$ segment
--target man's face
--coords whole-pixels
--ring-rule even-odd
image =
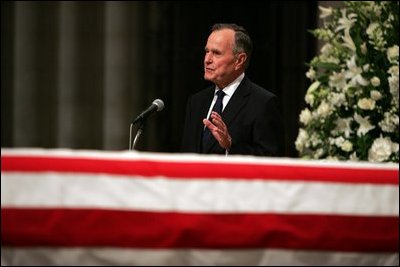
[[[234,41],[235,32],[230,29],[224,29],[212,32],[209,37],[205,48],[204,69],[204,79],[212,82],[216,84],[219,88],[223,88],[233,81],[236,77],[237,73],[237,59],[233,53]]]

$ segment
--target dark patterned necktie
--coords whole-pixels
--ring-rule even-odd
[[[225,95],[225,94],[222,90],[218,90],[216,93],[217,95],[217,99],[212,109],[212,111],[216,112],[221,115],[222,113],[223,106],[223,102],[222,102]],[[214,138],[211,133],[207,127],[205,127],[203,132],[202,143],[202,151],[205,152],[205,147],[210,138]],[[211,121],[211,112],[210,115],[208,119]]]

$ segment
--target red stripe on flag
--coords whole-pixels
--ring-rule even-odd
[[[121,175],[135,175],[147,177],[162,176],[174,178],[216,178],[239,179],[260,179],[283,180],[313,181],[330,182],[355,183],[394,184],[399,184],[399,170],[371,169],[343,168],[327,167],[301,166],[271,165],[271,164],[260,165],[254,164],[238,164],[191,162],[166,162],[143,160],[113,160],[78,158],[46,157],[3,156],[1,158],[2,163],[1,166],[2,171],[40,172],[47,171],[81,173],[101,173]]]
[[[264,214],[220,214],[122,211],[75,209],[38,209],[2,208],[1,213],[1,246],[35,246],[98,247],[104,246],[119,247],[152,248],[196,248],[213,249],[270,248],[372,252],[397,252],[399,248],[399,217],[310,215]]]

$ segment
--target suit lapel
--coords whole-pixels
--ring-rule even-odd
[[[247,77],[245,76],[233,95],[229,101],[222,114],[222,118],[224,122],[227,126],[228,128],[239,111],[247,104],[248,100],[247,96],[250,94],[249,82]],[[212,147],[218,144],[215,138],[210,138],[209,142],[206,145],[206,152],[209,152]]]
[[[247,96],[250,94],[250,89],[248,85],[249,84],[248,80],[249,79],[245,76],[235,92],[225,108],[222,114],[222,118],[225,124],[226,124],[228,128],[232,121],[240,110],[247,104],[248,100]]]

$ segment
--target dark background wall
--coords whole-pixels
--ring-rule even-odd
[[[277,94],[280,99],[285,128],[286,156],[297,157],[294,144],[298,129],[298,115],[304,104],[304,95],[309,84],[305,77],[306,63],[315,55],[316,41],[306,30],[317,27],[317,2],[279,1],[274,2],[172,1],[95,2],[1,2],[1,147],[30,147],[121,150],[128,148],[130,121],[158,97],[165,101],[165,109],[149,119],[143,135],[139,141],[138,149],[144,151],[179,152],[187,97],[209,85],[203,78],[203,65],[204,47],[212,25],[219,22],[239,24],[247,29],[254,43],[254,51],[250,67],[246,73],[252,81]]]

